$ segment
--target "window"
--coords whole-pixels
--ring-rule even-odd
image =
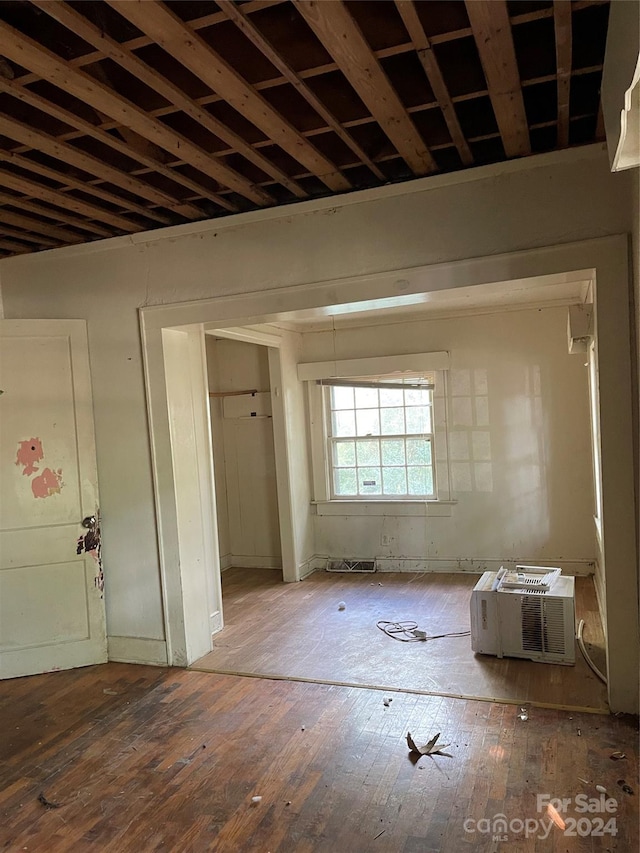
[[[435,498],[433,415],[433,384],[416,379],[384,381],[329,381],[324,389],[328,456],[332,499],[355,499],[414,500]]]

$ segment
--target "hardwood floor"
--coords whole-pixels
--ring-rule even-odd
[[[45,853],[153,853],[157,851],[243,853],[452,853],[506,849],[518,853],[638,850],[638,733],[635,719],[530,707],[528,721],[520,720],[518,706],[395,692],[387,708],[378,690],[114,664],[100,666],[1,682],[0,691],[0,850]],[[575,798],[579,793],[598,798],[594,785],[602,785],[617,802],[614,814],[618,835],[571,835],[550,824],[546,812],[536,811],[536,794]],[[408,730],[422,744],[439,731],[452,757],[410,759],[405,739]],[[480,821],[503,813],[509,823],[506,842],[496,845]],[[563,819],[585,817],[581,830],[597,828],[594,814],[578,815],[572,802]],[[521,821],[542,819],[541,823],[526,837]],[[617,783],[624,778],[635,792],[627,795]],[[48,808],[37,798],[41,794],[60,808]],[[610,756],[617,749],[627,757],[615,762]]]
[[[417,574],[403,573],[349,574],[315,573],[299,584],[282,584],[280,571],[234,568],[223,573],[224,630],[214,637],[214,650],[196,663],[195,668],[209,671],[280,677],[408,691],[607,712],[606,687],[597,679],[576,648],[576,666],[551,665],[524,660],[473,655],[469,637],[447,638],[421,643],[402,643],[389,638],[376,628],[377,620],[415,620],[431,634],[468,630],[470,593],[478,578],[471,574]],[[576,608],[578,617],[585,619],[584,638],[590,641],[591,655],[604,670],[604,642],[592,578],[576,578]],[[344,611],[337,608],[341,601],[346,605]]]

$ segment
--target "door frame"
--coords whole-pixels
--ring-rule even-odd
[[[212,328],[206,323],[205,333],[220,338],[258,345],[267,348],[272,416],[276,478],[276,484],[282,567],[282,578],[284,582],[293,582],[300,579],[300,571],[295,558],[294,535],[294,526],[290,480],[291,475],[288,454],[288,431],[283,402],[283,382],[280,353],[282,337],[252,328]]]
[[[323,312],[325,316],[340,311],[424,302],[424,293],[541,276],[560,277],[581,270],[594,281],[594,309],[599,380],[600,448],[600,476],[602,488],[602,559],[607,599],[601,605],[606,638],[610,704],[615,710],[637,708],[638,636],[638,564],[636,550],[632,401],[634,393],[631,370],[628,251],[628,235],[617,235],[517,252],[265,290],[256,270],[256,280],[245,284],[249,292],[198,301],[142,308],[140,314],[156,502],[169,661],[177,666],[193,662],[185,635],[192,617],[184,607],[181,584],[186,567],[179,562],[180,549],[162,338],[163,329],[190,326],[202,335],[203,322],[213,328],[238,327],[283,319],[286,312]]]

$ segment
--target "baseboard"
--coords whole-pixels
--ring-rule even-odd
[[[233,565],[232,559],[233,560],[232,554],[228,553],[219,557],[220,565],[220,570],[223,572],[232,567]]]
[[[168,666],[166,641],[154,639],[118,636],[110,636],[107,638],[108,644],[108,660],[116,662],[143,664],[161,666]]]
[[[366,559],[375,559],[377,572],[390,572],[471,573],[480,574],[486,571],[497,571],[502,566],[513,567],[517,564],[556,567],[560,567],[564,575],[573,576],[584,576],[593,575],[595,570],[595,562],[584,560],[565,560],[551,561],[543,560],[480,559],[434,558],[406,557],[401,558],[385,556],[370,557],[366,555]],[[316,555],[312,562],[318,563],[317,568],[324,568],[328,559],[342,559],[345,555],[327,557]],[[364,559],[363,555],[347,555],[354,558],[359,557]]]
[[[315,572],[321,570],[325,569],[327,562],[327,558],[321,556],[315,555],[298,567],[299,580],[303,580]]]

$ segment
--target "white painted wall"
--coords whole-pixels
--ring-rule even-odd
[[[447,425],[451,498],[457,502],[450,515],[434,517],[323,515],[315,516],[316,552],[333,557],[381,557],[383,568],[395,569],[424,561],[434,570],[491,568],[505,561],[557,564],[567,571],[592,571],[595,554],[593,522],[593,495],[587,378],[584,356],[567,354],[567,307],[555,307],[444,319],[426,319],[302,334],[304,362],[442,350],[451,352],[451,368],[446,375]],[[439,475],[448,473],[444,463]]]
[[[229,418],[222,415],[222,398],[212,398],[211,403],[212,429],[221,563],[223,567],[236,566],[275,568],[281,566],[281,553],[272,418]],[[206,335],[209,372],[209,391],[228,392],[256,389],[260,392],[270,392],[268,353],[267,347],[238,341],[219,339]]]
[[[246,214],[196,226],[186,226],[79,247],[7,259],[0,262],[5,317],[87,318],[94,396],[98,466],[102,501],[108,632],[121,636],[163,639],[163,620],[146,407],[137,312],[140,307],[260,291],[415,266],[461,260],[630,232],[632,201],[630,173],[609,174],[606,154],[600,145],[432,178],[266,212]],[[286,313],[288,301],[283,295],[279,309]],[[621,300],[620,288],[610,298]]]

